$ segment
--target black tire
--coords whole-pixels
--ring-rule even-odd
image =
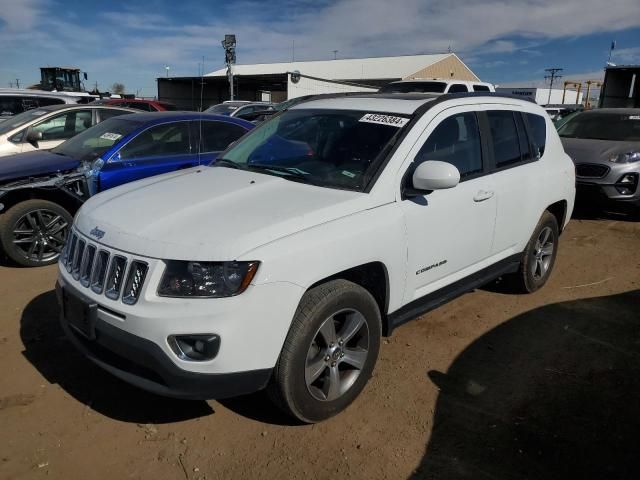
[[[538,223],[525,249],[523,257],[520,264],[518,272],[505,278],[511,288],[516,291],[522,293],[533,293],[544,285],[547,281],[553,268],[558,251],[559,229],[556,217],[548,211],[545,211]],[[541,248],[549,245],[550,242],[552,248],[551,253],[545,256],[541,252]],[[539,242],[547,231],[549,234],[544,246],[540,247]]]
[[[45,200],[32,199],[16,204],[0,216],[0,242],[5,253],[11,260],[22,266],[29,267],[49,265],[55,263],[58,259],[74,218],[69,212],[58,204]],[[32,230],[33,236],[26,231]]]
[[[374,298],[367,290],[347,280],[334,280],[308,290],[303,297],[296,312],[275,369],[273,378],[268,390],[269,397],[286,413],[305,423],[314,423],[328,418],[340,412],[353,402],[363,389],[372,374],[379,351],[381,331],[381,320],[380,311]],[[324,326],[333,325],[337,340],[333,350],[324,344]],[[359,369],[349,363],[355,352],[363,360]],[[365,324],[350,338],[347,333],[349,325],[354,329],[363,319]],[[308,373],[313,369],[318,372],[323,368],[324,373],[319,375],[315,381],[309,385],[307,380],[314,377]],[[330,389],[332,383],[340,386],[337,391]],[[339,343],[340,338],[349,338],[347,342]],[[336,392],[340,392],[337,397],[331,398]],[[336,377],[332,376],[335,371],[339,372]],[[321,361],[325,361],[325,366],[321,367]],[[328,398],[320,399],[325,393]]]

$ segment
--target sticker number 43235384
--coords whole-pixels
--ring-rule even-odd
[[[391,115],[372,113],[367,113],[358,121],[362,122],[379,124],[398,127],[399,128],[405,125],[410,120],[407,118]]]

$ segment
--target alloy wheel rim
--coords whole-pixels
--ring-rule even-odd
[[[305,365],[305,380],[308,391],[316,399],[322,401],[332,401],[337,399],[347,392],[353,385],[361,373],[369,354],[369,330],[366,318],[362,313],[354,309],[343,309],[326,318],[316,333],[308,349]]]
[[[555,246],[552,229],[547,226],[541,230],[534,247],[534,254],[532,260],[532,270],[534,279],[539,280],[546,276],[549,270],[553,256]]]
[[[23,257],[31,261],[43,262],[53,260],[59,256],[62,251],[67,237],[68,223],[62,216],[51,210],[45,209],[30,210],[19,218],[14,225],[12,242]]]

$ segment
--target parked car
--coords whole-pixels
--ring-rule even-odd
[[[105,105],[125,107],[149,112],[160,111],[176,111],[177,107],[171,103],[154,100],[138,99],[116,98],[111,98],[111,99],[99,101]]]
[[[224,101],[223,103],[211,106],[203,111],[209,113],[221,115],[227,115],[231,116],[234,111],[243,106],[253,103],[249,101]]]
[[[92,195],[119,185],[158,174],[211,163],[219,152],[253,128],[253,124],[239,119],[191,112],[166,113],[137,113],[111,118],[83,132],[50,151],[38,151],[9,156],[0,159],[0,244],[7,255],[18,264],[26,266],[38,266],[53,263],[58,258],[72,222],[72,216],[86,199]]]
[[[76,104],[81,100],[81,97],[43,91],[23,89],[0,89],[0,123],[16,115],[28,110],[51,105]]]
[[[558,130],[565,150],[575,162],[577,183],[582,191],[591,191],[609,200],[628,203],[640,207],[640,191],[638,187],[640,174],[640,109],[626,108],[604,108],[583,112],[573,117]]]
[[[267,109],[257,110],[251,113],[245,113],[240,117],[256,124],[266,120],[272,116],[293,106],[303,102],[312,98],[320,97],[320,95],[306,95],[287,100],[276,104],[272,104],[271,108]]]
[[[232,117],[241,118],[247,120],[251,117],[252,114],[259,112],[269,111],[273,110],[273,104],[266,102],[256,102],[243,105],[234,110],[230,115]]]
[[[542,106],[549,115],[554,123],[558,122],[567,116],[573,113],[584,110],[584,106],[580,104],[550,104]]]
[[[264,123],[222,153],[212,168],[189,169],[113,189],[87,201],[77,215],[72,234],[60,262],[57,289],[63,313],[62,326],[73,343],[93,361],[121,379],[156,393],[184,398],[217,398],[248,393],[266,387],[283,410],[303,422],[317,422],[342,411],[358,396],[370,377],[378,354],[381,334],[389,335],[395,327],[502,274],[520,290],[531,293],[544,285],[553,269],[560,234],[572,214],[575,190],[574,167],[545,111],[531,102],[492,95],[390,95],[364,94],[311,100],[295,106]]]
[[[479,92],[495,92],[495,88],[493,84],[485,82],[466,81],[458,80],[424,79],[411,79],[391,82],[381,87],[378,91],[380,93],[456,93]]]
[[[123,108],[110,107],[99,105],[87,104],[85,105],[52,105],[29,110],[14,116],[10,120],[0,123],[0,158],[7,155],[37,150],[44,150],[51,149],[79,133],[109,118],[129,113],[135,113],[135,110]]]

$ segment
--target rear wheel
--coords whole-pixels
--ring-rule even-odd
[[[20,265],[30,267],[48,265],[56,262],[61,253],[67,238],[68,232],[73,220],[71,214],[65,209],[59,205],[50,201],[33,199],[16,204],[0,217],[0,242],[6,255],[12,260]]]
[[[312,423],[331,417],[346,408],[361,392],[371,375],[378,355],[381,331],[380,311],[375,300],[367,290],[347,280],[335,280],[311,289],[303,296],[284,344],[269,390],[270,395],[277,405],[287,413],[303,422]]]
[[[540,220],[525,250],[518,272],[507,278],[513,288],[524,293],[531,293],[542,287],[547,281],[550,275],[554,265],[558,247],[559,233],[558,224],[555,216],[546,210]]]

